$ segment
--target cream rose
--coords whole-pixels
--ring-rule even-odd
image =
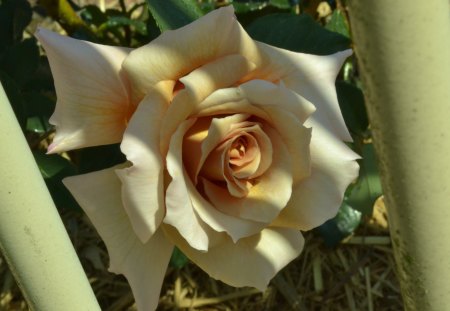
[[[232,7],[226,7],[215,11],[178,30],[165,32],[152,42],[135,50],[99,45],[64,37],[42,29],[36,35],[46,50],[54,77],[58,100],[51,122],[56,126],[56,135],[48,152],[60,152],[73,149],[121,142],[121,149],[128,159],[127,163],[101,171],[65,179],[65,184],[88,215],[108,248],[111,272],[124,274],[128,279],[140,310],[156,309],[165,270],[175,245],[211,276],[234,286],[252,286],[263,290],[278,271],[300,254],[304,243],[301,232],[317,226],[335,215],[342,201],[345,189],[358,174],[357,156],[342,142],[351,140],[337,103],[334,80],[343,62],[352,52],[346,51],[328,56],[316,56],[291,52],[253,41],[236,21]]]

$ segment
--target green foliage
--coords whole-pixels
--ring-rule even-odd
[[[153,28],[149,33],[148,29],[152,19],[145,8],[142,14],[136,18],[131,17],[134,11],[146,5],[144,3],[134,5],[129,11],[125,6],[121,10],[113,9],[109,9],[103,12],[95,5],[88,5],[81,8],[80,14],[82,18],[87,24],[91,26],[97,36],[95,41],[105,44],[127,46],[139,46],[160,34],[159,30],[156,35]]]
[[[2,0],[0,7],[0,53],[3,52],[6,47],[18,42],[22,41],[23,32],[26,26],[30,23],[32,15],[30,4],[25,0]]]
[[[313,20],[311,16],[305,14],[299,15],[295,15],[287,13],[279,13],[262,17],[256,20],[247,27],[248,33],[255,39],[262,42],[293,51],[321,55],[327,55],[350,48],[350,40],[343,36],[334,32],[325,29]]]
[[[197,5],[194,0],[147,0],[148,5],[149,9],[157,24],[161,31],[176,29],[186,25],[199,18],[203,13]]]
[[[63,208],[72,208],[79,209],[78,205],[68,190],[64,186],[61,181],[65,177],[77,174],[77,168],[70,162],[59,155],[47,155],[41,151],[34,151],[33,154],[37,164],[49,190],[54,202],[55,202],[56,206]]]
[[[146,25],[143,21],[135,20],[129,18],[125,16],[121,16],[119,15],[117,16],[110,16],[105,22],[100,25],[99,30],[100,31],[107,31],[112,29],[116,29],[121,27],[130,26],[134,27],[135,31],[140,34],[142,35],[146,35],[147,33]]]
[[[360,174],[357,182],[352,189],[348,199],[348,203],[364,215],[371,215],[373,210],[373,206],[377,198],[382,195],[382,190],[375,151],[372,144],[364,144],[362,147],[362,159],[360,162]]]
[[[84,7],[83,7],[81,11],[81,16],[85,22],[86,21],[89,24],[94,25],[98,27],[102,25],[104,23],[108,21],[108,17],[105,13],[100,10],[100,8],[95,5],[88,5]]]
[[[109,145],[92,147],[84,148],[78,151],[76,156],[74,159],[78,165],[79,173],[87,173],[108,168],[121,163],[124,163],[126,160],[125,156],[121,153],[119,144],[112,144],[114,145]]]
[[[367,113],[365,107],[364,97],[362,92],[359,88],[354,85],[347,82],[339,81],[335,83],[336,85],[337,94],[341,110],[343,114],[346,124],[352,133],[356,135],[363,135],[368,127],[368,122]]]
[[[10,77],[16,81],[20,87],[24,87],[35,72],[39,63],[39,51],[34,38],[29,38],[22,41],[6,47],[0,62],[0,66]]]
[[[170,260],[169,266],[179,269],[183,268],[189,261],[189,259],[176,247],[175,246]]]
[[[272,0],[268,1],[249,1],[241,2],[233,1],[232,4],[237,14],[243,14],[256,11],[260,11],[268,7],[274,7],[278,9],[287,10],[289,10],[291,7],[288,0]]]
[[[26,125],[27,121],[26,117],[27,113],[26,112],[25,103],[23,99],[19,85],[8,75],[4,72],[0,70],[0,81],[10,102],[17,119],[22,129],[24,129]]]
[[[349,27],[346,20],[344,16],[340,10],[334,10],[329,21],[325,27],[325,28],[329,30],[340,34],[348,38],[350,38],[350,34]]]
[[[27,121],[26,130],[30,131],[35,133],[42,134],[49,132],[53,127],[49,124],[49,119],[53,112],[55,106],[54,99],[52,99],[42,93],[34,91],[29,92],[23,93],[23,98],[26,104],[27,116]]]
[[[359,225],[361,221],[362,216],[361,212],[353,208],[349,205],[347,200],[345,199],[337,215],[333,219],[329,220],[315,230],[324,240],[326,247],[334,247],[343,239],[351,234]]]

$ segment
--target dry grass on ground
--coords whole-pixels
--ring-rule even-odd
[[[159,310],[191,310],[256,311],[283,310],[358,311],[362,310],[389,311],[403,310],[389,237],[385,228],[381,230],[366,222],[354,236],[334,249],[325,248],[322,241],[311,233],[306,234],[306,246],[299,258],[290,264],[273,279],[266,291],[262,293],[252,288],[234,288],[212,279],[192,263],[179,270],[172,268],[168,269],[162,291]],[[65,212],[63,216],[64,221],[94,290],[104,311],[136,310],[133,297],[124,278],[107,272],[108,257],[103,244],[87,219],[79,212]],[[25,303],[4,260],[0,256],[0,311],[13,311],[28,310]]]

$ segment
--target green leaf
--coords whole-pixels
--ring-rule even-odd
[[[306,14],[299,15],[295,15],[287,13],[279,13],[262,17],[254,21],[247,27],[247,31],[253,39],[288,50],[319,55],[328,55],[350,48],[350,40],[343,36],[325,29],[315,22],[312,17]]]
[[[44,179],[50,179],[56,176],[61,175],[72,175],[76,173],[75,167],[66,159],[61,156],[56,154],[48,155],[40,151],[34,151],[33,154],[38,165],[41,173]]]
[[[51,127],[49,123],[48,119],[37,116],[27,117],[26,128],[26,130],[29,131],[40,134],[46,133]]]
[[[361,90],[355,86],[349,83],[341,81],[337,81],[336,84],[336,88],[339,104],[345,120],[346,124],[352,132],[356,134],[360,134],[367,130],[368,126],[368,119],[363,94]]]
[[[360,223],[362,214],[357,210],[353,208],[344,201],[339,211],[334,220],[340,232],[341,232],[347,236],[353,232],[357,228]]]
[[[268,7],[274,7],[278,9],[285,10],[289,10],[291,7],[289,0],[266,0],[264,1],[233,1],[232,4],[235,10],[236,14],[242,14],[255,11],[262,10]]]
[[[156,38],[161,34],[161,31],[158,26],[153,16],[151,14],[146,21],[147,35],[147,40],[150,41],[151,41]]]
[[[54,94],[55,93],[53,76],[52,75],[48,61],[48,58],[44,56],[40,56],[38,63],[38,66],[34,75],[28,80],[26,87],[26,91],[30,91],[43,92],[50,94]]]
[[[126,26],[132,26],[136,31],[137,32],[142,35],[146,35],[147,33],[146,23],[142,21],[138,20],[134,20],[129,18],[125,16],[110,16],[107,21],[99,26],[99,31],[104,31],[118,28]]]
[[[326,247],[333,247],[337,245],[340,241],[349,235],[354,232],[359,225],[362,217],[361,212],[351,207],[348,203],[344,201],[339,210],[337,215],[332,219],[329,220],[322,225],[315,229],[324,240]]]
[[[290,4],[289,0],[271,0],[269,1],[270,5],[274,6],[280,9],[289,9],[291,8],[291,4]]]
[[[364,215],[372,216],[373,206],[377,198],[382,195],[382,190],[377,163],[375,151],[372,144],[365,144],[362,148],[362,159],[360,162],[360,174],[357,182],[352,188],[349,196],[348,203]]]
[[[74,165],[66,159],[59,155],[48,155],[40,151],[33,151],[33,155],[47,186],[55,204],[59,208],[71,208],[78,209],[80,208],[70,193],[62,183],[62,179],[68,176],[76,175],[77,171]]]
[[[120,144],[113,144],[111,145],[99,146],[91,147],[80,149],[77,153],[77,161],[80,174],[81,173],[87,173],[104,169],[111,167],[118,164],[126,162],[126,157],[121,153],[120,148]]]
[[[23,93],[23,96],[26,102],[26,107],[29,118],[31,116],[43,116],[48,118],[53,114],[55,107],[55,101],[51,98],[41,93],[33,91]]]
[[[27,120],[27,114],[23,97],[19,87],[17,84],[9,75],[2,71],[0,71],[0,81],[4,89],[7,96],[12,107],[16,117],[23,131],[25,129]]]
[[[203,15],[202,11],[199,8],[194,0],[147,0],[148,5],[150,12],[154,18],[157,24],[161,31],[176,29],[186,25],[192,22],[197,19]]]
[[[173,267],[179,269],[183,268],[189,261],[189,259],[176,247],[175,246],[169,264]]]
[[[33,132],[38,133],[45,133],[52,127],[49,123],[49,119],[53,112],[55,107],[55,102],[48,97],[40,93],[36,92],[29,92],[23,94],[27,113],[27,120],[26,129]]]
[[[232,4],[237,15],[238,14],[244,14],[249,12],[261,10],[266,7],[267,7],[267,3],[263,2],[246,2],[242,3],[238,2],[233,2]]]
[[[39,63],[39,50],[35,38],[28,38],[21,42],[7,48],[0,62],[0,68],[5,71],[8,75],[16,81],[19,86],[23,87],[33,75],[38,67]]]
[[[337,9],[335,10],[334,10],[329,21],[325,27],[325,28],[329,30],[340,34],[348,38],[350,38],[350,33],[349,28],[344,16],[341,12],[341,11]]]
[[[98,26],[106,22],[108,19],[105,13],[101,11],[99,7],[95,5],[86,5],[88,6],[84,6],[80,13],[81,16],[83,20],[90,24],[92,24],[96,26]]]
[[[32,11],[30,5],[27,1],[23,0],[4,0],[0,2],[0,53],[8,46],[21,41],[25,27],[30,23],[32,16]]]

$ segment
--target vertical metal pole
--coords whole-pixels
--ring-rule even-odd
[[[399,0],[349,0],[348,4],[355,47],[361,71],[374,138],[374,142],[379,158],[383,184],[389,215],[392,238],[405,306],[406,310],[431,311],[449,310],[450,306],[450,6],[448,0],[419,1]]]
[[[0,249],[7,261],[26,299],[31,310],[48,311],[55,311],[100,310],[99,306],[51,198],[20,128],[3,89],[0,83],[0,241]]]

